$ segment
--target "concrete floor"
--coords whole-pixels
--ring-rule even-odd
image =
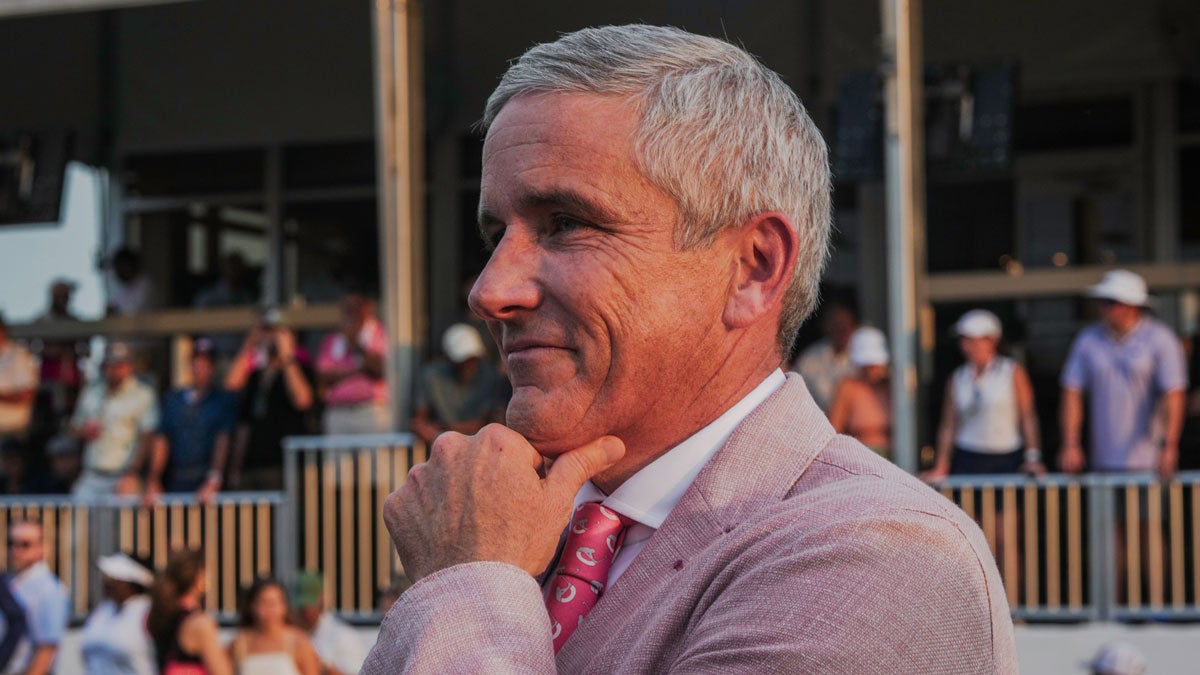
[[[1022,675],[1056,675],[1085,672],[1081,664],[1089,660],[1101,645],[1112,640],[1122,640],[1132,643],[1145,653],[1148,663],[1147,674],[1200,673],[1200,625],[1149,625],[1135,626],[1095,623],[1069,626],[1017,626],[1016,633]],[[83,675],[83,670],[78,651],[79,631],[72,631],[64,643],[57,673],[61,675]],[[359,630],[364,640],[373,643],[377,631],[372,628],[364,628]],[[904,672],[900,663],[896,672]]]

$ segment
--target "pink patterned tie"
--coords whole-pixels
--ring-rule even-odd
[[[572,520],[558,565],[547,587],[546,605],[550,617],[554,650],[556,654],[577,628],[582,620],[598,601],[606,586],[611,566],[622,544],[626,530],[634,521],[595,503],[585,503],[578,507]]]

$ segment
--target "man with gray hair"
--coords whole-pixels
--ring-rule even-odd
[[[531,49],[509,69],[487,104],[479,221],[492,254],[469,299],[499,344],[514,389],[504,425],[492,424],[471,436],[447,431],[434,442],[429,462],[413,467],[403,488],[387,498],[384,516],[412,586],[388,613],[364,672],[904,672],[1016,672],[1012,627],[998,573],[980,531],[952,504],[851,439],[836,435],[798,376],[778,369],[801,321],[812,311],[828,247],[830,182],[825,144],[798,100],[778,76],[736,46],[675,29],[636,25],[582,30]]]

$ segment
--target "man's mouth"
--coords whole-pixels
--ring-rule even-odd
[[[520,338],[505,343],[502,349],[503,353],[507,356],[547,349],[562,349],[560,346],[546,341],[528,338]]]

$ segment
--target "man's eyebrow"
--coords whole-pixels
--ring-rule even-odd
[[[587,198],[574,191],[568,190],[552,190],[547,192],[531,193],[518,200],[518,206],[523,209],[554,208],[562,209],[582,216],[598,223],[614,222],[616,218],[612,211],[599,201]]]
[[[554,208],[565,210],[598,223],[611,223],[617,220],[613,210],[598,201],[584,197],[576,192],[568,190],[554,190],[545,192],[529,193],[518,198],[516,207],[520,210],[528,210]],[[477,213],[477,220],[481,233],[490,226],[503,224],[503,219],[480,202]]]

